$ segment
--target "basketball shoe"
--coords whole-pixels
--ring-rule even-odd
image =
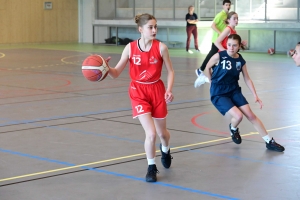
[[[148,165],[148,168],[146,176],[146,182],[156,182],[157,180],[157,173],[159,173],[159,171],[157,169],[155,164],[153,165]]]
[[[195,72],[198,78],[201,74],[202,73],[200,68],[197,68],[195,71]]]
[[[169,168],[171,166],[171,162],[173,158],[170,153],[170,148],[168,152],[168,153],[163,152],[162,149],[162,144],[160,144],[161,157],[161,161],[162,165],[166,168]]]
[[[197,79],[195,80],[194,85],[195,88],[199,87],[205,83],[205,82],[209,83],[210,82],[208,78],[204,75],[202,71],[198,68],[198,69],[195,70],[196,76],[197,74]]]
[[[189,50],[185,50],[190,54],[193,54],[193,51]]]
[[[231,135],[233,142],[237,143],[235,144],[240,144],[242,141],[239,131],[238,127],[236,130],[232,130],[231,128],[231,124],[229,124],[229,128],[231,133]]]
[[[272,138],[269,142],[270,143],[266,143],[266,148],[273,151],[282,152],[286,149],[285,148],[279,144],[275,142],[276,141]]]

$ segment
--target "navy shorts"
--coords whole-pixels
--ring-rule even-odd
[[[235,107],[240,107],[249,103],[247,101],[246,99],[241,92],[241,88],[240,87],[235,90],[228,93],[223,94],[214,96],[211,97],[211,101],[213,104],[222,115],[225,115],[232,107],[237,106]]]

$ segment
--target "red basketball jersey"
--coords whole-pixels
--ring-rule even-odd
[[[227,45],[228,37],[229,35],[234,34],[238,33],[237,32],[229,26],[226,27],[230,28],[230,34],[229,32],[228,36],[226,36],[222,42],[223,43],[221,43],[224,48],[227,49]]]
[[[160,79],[162,70],[163,61],[160,49],[160,43],[157,39],[152,41],[152,45],[149,51],[145,52],[141,51],[138,45],[138,40],[136,40],[130,43],[130,56],[129,60],[130,64],[129,72],[130,74],[131,80],[139,82],[148,83],[155,82]]]

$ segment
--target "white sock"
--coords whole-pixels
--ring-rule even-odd
[[[231,130],[232,130],[236,131],[237,129],[237,128],[232,126],[232,123],[231,125]]]
[[[165,147],[166,146],[161,145],[162,150],[164,153],[168,153],[168,152],[170,148],[169,146]]]
[[[262,137],[265,141],[265,142],[269,143],[270,140],[271,142],[271,139],[269,135],[265,135],[267,136]]]
[[[156,164],[155,161],[155,157],[151,159],[147,158],[148,164],[149,165],[155,165]]]

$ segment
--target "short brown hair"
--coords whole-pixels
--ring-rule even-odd
[[[231,5],[231,1],[229,0],[224,0],[223,3],[224,6],[225,4],[226,3],[230,3]]]
[[[157,21],[155,17],[153,15],[146,13],[142,14],[139,14],[135,16],[135,22],[138,26],[142,27],[143,25],[147,24],[148,21],[154,19],[156,21]]]
[[[229,39],[237,40],[242,49],[245,50],[245,47],[242,43],[241,37],[237,34],[231,34],[228,36],[228,40]]]
[[[234,14],[238,14],[236,12],[232,11],[228,13],[227,12],[227,17],[225,21],[224,20],[225,24],[229,24],[227,20],[229,20]]]

